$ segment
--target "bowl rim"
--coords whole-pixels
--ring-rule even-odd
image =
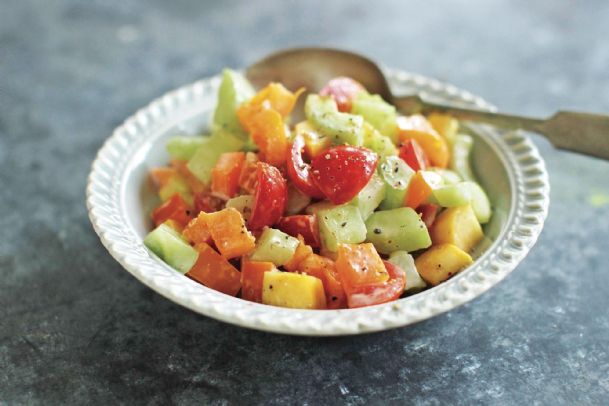
[[[169,92],[138,111],[113,131],[112,135],[104,142],[91,166],[86,189],[86,203],[90,220],[102,243],[114,258],[130,273],[143,283],[165,297],[198,313],[226,322],[253,329],[286,334],[316,336],[349,335],[385,330],[411,324],[448,311],[477,297],[495,285],[513,271],[537,240],[547,216],[549,204],[549,182],[545,164],[531,140],[521,131],[501,132],[484,125],[467,125],[470,129],[480,135],[502,160],[507,172],[512,192],[512,200],[506,222],[498,237],[468,269],[445,282],[424,292],[388,303],[359,309],[319,310],[288,309],[249,302],[214,291],[175,271],[144,247],[142,240],[129,224],[124,203],[126,178],[133,165],[133,159],[153,133],[159,134],[169,121],[176,122],[213,108],[221,75],[215,75]],[[445,101],[495,111],[493,106],[481,98],[447,83],[399,70],[384,69],[392,88],[410,88]]]

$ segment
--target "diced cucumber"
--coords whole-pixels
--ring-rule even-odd
[[[364,121],[364,137],[363,146],[370,149],[375,152],[381,156],[389,156],[398,154],[398,150],[392,141],[390,137],[383,135],[370,124]]]
[[[307,118],[311,123],[321,134],[331,138],[334,144],[348,144],[354,146],[359,146],[363,145],[363,125],[364,119],[360,116],[339,112],[333,99],[329,97],[322,97],[318,95],[312,94],[307,97],[305,105],[305,114]]]
[[[311,202],[311,198],[303,193],[299,190],[290,182],[288,185],[288,196],[286,206],[286,213],[290,215],[297,214],[306,208]]]
[[[254,96],[255,91],[251,85],[243,75],[230,69],[224,69],[222,81],[218,91],[217,104],[214,114],[213,121],[214,132],[219,131],[226,131],[231,133],[243,140],[247,139],[247,134],[243,129],[237,116],[237,111],[240,105]]]
[[[464,185],[469,189],[471,206],[479,223],[483,224],[487,223],[490,219],[492,215],[492,211],[491,206],[489,199],[487,195],[480,185],[474,182],[464,182]]]
[[[160,198],[163,202],[167,200],[172,196],[178,192],[185,202],[192,206],[193,202],[193,196],[190,187],[183,177],[179,176],[172,176],[167,183],[159,189],[158,193]]]
[[[470,161],[470,155],[473,145],[473,139],[471,136],[463,134],[457,134],[454,139],[454,143],[452,147],[452,151],[450,163],[450,168],[458,174],[463,180],[470,181],[475,181],[475,177],[471,168]]]
[[[390,138],[394,144],[397,144],[397,114],[394,106],[386,102],[378,95],[371,95],[365,92],[360,92],[353,102],[352,109],[353,114],[361,115],[369,123],[378,130],[381,134]]]
[[[242,195],[229,199],[226,203],[225,208],[234,208],[241,213],[244,220],[249,220],[253,206],[254,198],[252,195]]]
[[[265,228],[263,232],[256,242],[256,247],[251,256],[252,261],[272,262],[277,266],[283,265],[291,259],[295,252],[299,244],[299,240],[279,230],[271,228]]]
[[[244,141],[236,137],[229,132],[225,131],[219,131],[204,140],[204,142],[188,162],[186,167],[201,181],[207,184],[211,179],[211,172],[221,154],[227,152],[231,152],[240,151],[244,145]]]
[[[189,136],[177,136],[170,138],[166,145],[166,148],[171,158],[177,160],[186,161],[190,159],[196,152],[200,146],[204,144],[206,138],[198,136],[199,137]]]
[[[420,276],[416,268],[414,258],[405,251],[394,251],[387,260],[397,266],[405,272],[406,278],[406,292],[417,291],[424,289],[427,286],[425,281]]]
[[[323,248],[329,251],[336,252],[338,248],[338,243],[350,243],[354,244],[363,242],[366,238],[366,226],[361,217],[359,209],[352,205],[341,205],[326,209],[320,210],[317,213],[320,235]]]
[[[470,187],[464,182],[454,184],[446,185],[433,189],[432,194],[430,197],[430,202],[437,204],[442,207],[453,207],[465,205],[469,203],[471,199]]]
[[[318,214],[320,211],[334,208],[339,206],[334,205],[330,202],[326,200],[325,200],[314,203],[307,206],[305,210],[306,214]]]
[[[431,244],[429,233],[425,225],[417,213],[412,208],[406,207],[396,209],[374,212],[366,222],[367,233],[366,240],[374,244],[376,248],[380,253],[389,254],[395,251],[402,250],[409,252],[429,247]]]
[[[382,159],[378,167],[378,171],[381,177],[387,186],[386,191],[385,198],[379,207],[383,210],[399,208],[404,206],[404,201],[408,186],[411,179],[415,172],[400,158],[395,156],[390,156]]]
[[[440,168],[430,168],[429,170],[438,174],[442,177],[444,184],[448,185],[455,184],[462,182],[463,180],[460,175],[453,171],[448,169]]]
[[[197,251],[192,247],[182,238],[178,232],[171,227],[165,224],[161,224],[147,235],[144,240],[144,245],[157,255],[161,259],[179,272],[183,274],[187,273],[195,263],[198,257]]]
[[[348,204],[357,207],[360,213],[362,220],[366,220],[374,211],[385,197],[385,184],[379,175],[375,173],[366,185],[358,194],[355,198],[351,200]]]

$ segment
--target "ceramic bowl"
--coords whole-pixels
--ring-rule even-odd
[[[158,200],[147,179],[147,174],[152,167],[166,164],[169,158],[165,150],[165,140],[177,133],[199,134],[207,130],[221,77],[215,76],[175,90],[154,101],[125,121],[104,144],[93,163],[88,182],[86,202],[93,227],[110,253],[124,268],[141,282],[165,297],[200,314],[240,326],[278,333],[318,336],[356,334],[383,330],[408,325],[450,310],[477,297],[511,273],[532,247],[541,231],[546,216],[549,202],[548,178],[544,163],[533,143],[521,132],[502,133],[485,126],[473,125],[464,128],[476,139],[471,162],[480,182],[488,193],[494,209],[492,220],[485,227],[486,239],[474,253],[475,261],[470,267],[446,282],[421,293],[389,303],[360,309],[330,310],[298,310],[270,306],[249,302],[214,291],[175,271],[150,252],[142,243],[144,237],[151,227],[149,213]],[[447,102],[492,110],[492,106],[480,98],[452,86],[422,76],[394,70],[385,70],[394,94],[425,93],[428,97]]]

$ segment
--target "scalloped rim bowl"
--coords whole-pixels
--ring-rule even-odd
[[[445,312],[471,300],[489,289],[514,270],[536,241],[542,229],[549,205],[549,183],[544,163],[533,143],[520,132],[501,133],[484,126],[469,126],[469,131],[476,139],[473,163],[484,187],[488,189],[495,211],[492,222],[484,229],[491,238],[471,266],[446,282],[423,292],[390,303],[357,309],[333,310],[304,310],[275,307],[249,302],[214,291],[173,270],[145,248],[142,241],[147,229],[151,194],[144,186],[148,167],[166,162],[168,158],[164,153],[164,142],[174,129],[188,127],[193,121],[197,132],[206,126],[201,121],[210,117],[220,80],[218,75],[175,90],[156,100],[125,121],[104,144],[93,163],[87,186],[86,199],[90,220],[105,247],[124,268],[143,283],[167,298],[198,313],[226,322],[250,328],[278,333],[317,336],[357,334],[384,330],[414,323]],[[444,101],[493,110],[493,106],[476,96],[435,80],[397,70],[385,70],[394,94],[404,94],[419,91]]]

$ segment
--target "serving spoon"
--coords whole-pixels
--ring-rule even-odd
[[[427,114],[432,112],[445,113],[461,120],[481,122],[500,128],[510,130],[521,129],[542,134],[557,148],[609,160],[609,115],[564,111],[559,111],[547,119],[539,119],[516,115],[512,115],[431,102],[423,98],[420,94],[401,96],[394,96],[382,71],[373,61],[359,54],[336,49],[324,48],[293,48],[274,53],[251,65],[246,71],[246,76],[257,87],[261,87],[271,82],[280,82],[292,91],[303,86],[309,91],[318,91],[331,79],[338,76],[348,76],[358,81],[371,93],[378,94],[388,102],[396,106],[397,110],[405,114]]]

